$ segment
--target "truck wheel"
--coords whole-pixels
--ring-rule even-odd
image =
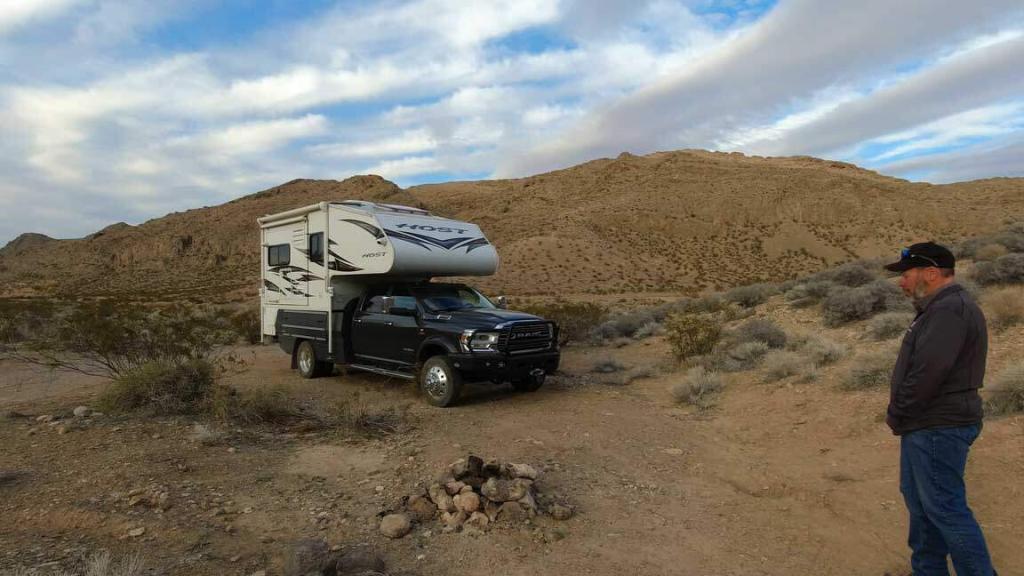
[[[546,374],[542,371],[538,373],[532,373],[520,380],[512,380],[513,389],[519,392],[533,392],[539,389],[544,383],[546,379]]]
[[[323,363],[318,360],[315,349],[311,342],[307,340],[303,340],[299,344],[296,350],[296,362],[300,375],[304,378],[309,379],[318,377],[321,373],[321,368]]]
[[[435,406],[444,407],[450,406],[458,399],[461,392],[462,384],[461,374],[453,367],[450,360],[445,356],[438,356],[430,357],[423,365],[420,375],[420,386],[424,392],[429,403]]]

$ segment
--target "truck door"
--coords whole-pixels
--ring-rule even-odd
[[[351,338],[353,352],[357,359],[375,361],[390,360],[388,353],[389,344],[385,330],[387,320],[383,313],[386,290],[374,286],[367,292],[353,316]]]

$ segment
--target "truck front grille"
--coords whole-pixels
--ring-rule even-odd
[[[551,324],[545,323],[516,324],[502,331],[499,338],[498,346],[500,350],[513,354],[543,351],[553,349],[554,334]]]

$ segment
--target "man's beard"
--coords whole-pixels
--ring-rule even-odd
[[[917,282],[912,291],[912,296],[915,301],[919,301],[924,299],[927,295],[927,286],[922,282]]]

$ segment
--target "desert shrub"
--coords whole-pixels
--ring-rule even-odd
[[[327,421],[333,425],[369,437],[380,437],[402,432],[408,428],[408,417],[406,411],[392,406],[382,407],[369,405],[358,400],[338,402],[331,406]]]
[[[1006,368],[998,374],[992,383],[985,402],[986,413],[994,415],[1004,415],[1024,412],[1024,362],[1019,362]]]
[[[902,312],[886,312],[878,315],[871,319],[867,326],[868,335],[873,339],[877,341],[886,340],[897,337],[906,331],[914,319],[914,314]]]
[[[601,358],[595,361],[591,368],[591,372],[605,374],[623,371],[627,368],[626,366],[615,358],[608,357],[606,358]]]
[[[713,293],[688,301],[685,311],[696,314],[705,313],[713,313],[722,311],[726,307],[726,303],[722,295],[717,293]]]
[[[608,340],[618,338],[633,338],[638,331],[649,324],[657,322],[651,309],[636,309],[625,313],[617,314],[601,323],[591,332],[594,337],[601,340]]]
[[[770,349],[768,345],[760,341],[741,342],[732,347],[721,347],[712,355],[711,360],[714,366],[725,372],[737,372],[751,370],[757,367]]]
[[[635,332],[634,337],[639,340],[662,334],[664,330],[663,326],[657,322],[648,322],[642,326]]]
[[[978,248],[975,253],[975,259],[981,261],[989,261],[994,260],[1009,253],[1006,247],[1000,244],[990,243]]]
[[[841,387],[846,390],[861,390],[888,386],[895,361],[895,354],[888,352],[877,352],[859,356],[854,365],[842,380]]]
[[[600,379],[601,384],[620,386],[624,386],[629,384],[635,380],[649,378],[657,374],[657,370],[651,367],[638,367],[636,368],[608,374]]]
[[[593,303],[557,301],[552,303],[519,304],[514,307],[520,310],[553,321],[558,325],[559,333],[559,343],[564,344],[582,341],[599,325],[606,316],[606,311],[599,305]]]
[[[262,332],[262,327],[260,324],[260,314],[258,308],[248,308],[237,312],[230,316],[229,321],[235,332],[246,342],[250,344],[257,344],[261,342]]]
[[[845,357],[847,350],[845,346],[826,337],[814,334],[805,334],[795,338],[791,338],[788,347],[793,350],[798,350],[818,367],[832,364]]]
[[[79,570],[71,572],[62,570],[50,571],[42,571],[21,567],[0,569],[0,576],[139,576],[144,573],[144,562],[142,557],[137,554],[128,555],[115,562],[108,551],[104,551],[92,555]]]
[[[979,284],[970,277],[958,275],[956,281],[976,302],[980,302],[984,296],[984,290]]]
[[[991,262],[980,262],[975,266],[974,277],[980,285],[1005,284],[1017,284],[1024,283],[1024,254],[1018,253],[1012,253],[1000,257]]]
[[[681,381],[672,386],[671,393],[677,401],[693,405],[701,409],[710,408],[714,403],[714,395],[723,389],[723,385],[720,374],[707,370],[699,365],[688,370]]]
[[[773,321],[766,319],[754,319],[746,322],[738,327],[734,332],[730,334],[730,339],[736,343],[755,342],[761,342],[772,348],[781,348],[785,347],[787,340],[787,336],[784,330],[777,326]]]
[[[771,296],[778,293],[778,288],[772,284],[761,283],[737,287],[730,290],[725,293],[724,298],[726,301],[735,303],[746,308],[752,308],[764,302]]]
[[[667,318],[665,323],[666,337],[672,349],[674,357],[680,361],[692,356],[707,354],[712,350],[721,337],[722,329],[720,323],[713,317],[703,314],[690,314],[683,313],[672,315]]]
[[[214,388],[214,365],[206,359],[188,359],[179,361],[158,360],[149,362],[117,376],[101,395],[99,401],[102,410],[115,413],[142,411],[157,415],[194,414],[201,411],[206,400]]]
[[[176,306],[162,310],[145,308],[134,304],[106,300],[83,304],[65,313],[55,315],[49,323],[35,331],[30,338],[18,346],[17,353],[20,359],[54,368],[69,370],[115,379],[149,364],[180,365],[190,360],[211,358],[225,345],[235,342],[237,336],[226,320],[211,309]]]
[[[790,289],[784,294],[784,298],[791,306],[799,308],[811,306],[825,299],[838,285],[831,281],[822,279],[820,280],[810,280],[796,285]]]
[[[1003,329],[1024,322],[1024,289],[1016,287],[1007,287],[991,291],[986,296],[984,303],[984,310],[988,320],[994,328]]]
[[[866,268],[867,263],[861,262],[850,262],[824,272],[822,279],[828,280],[836,284],[849,287],[856,287],[866,285],[879,279],[879,275],[877,271],[870,270]]]
[[[904,298],[901,289],[885,280],[878,280],[870,284],[854,288],[840,288],[833,292],[823,303],[823,312],[826,325],[834,327],[853,321],[866,319],[880,312],[906,310],[911,309],[911,304]]]
[[[815,364],[808,358],[795,352],[784,350],[773,350],[764,356],[763,367],[766,381],[775,381],[798,375],[808,376],[815,371]]]

